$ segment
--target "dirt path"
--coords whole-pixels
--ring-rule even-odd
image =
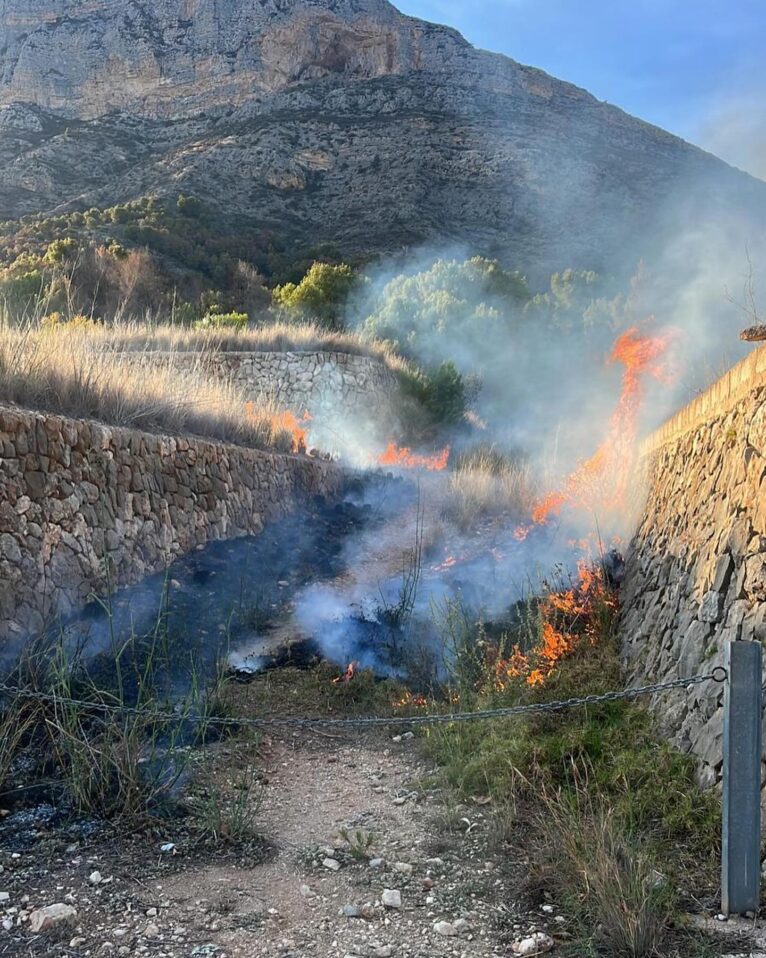
[[[44,841],[12,857],[10,849],[3,850],[0,886],[11,898],[0,910],[12,924],[0,946],[0,954],[87,956],[142,954],[154,958],[288,956],[359,956],[363,958],[454,956],[469,958],[510,954],[509,941],[532,928],[557,928],[554,915],[540,910],[530,915],[514,903],[513,892],[525,867],[505,850],[493,848],[488,818],[482,806],[447,807],[436,793],[416,787],[429,773],[416,740],[394,741],[386,737],[336,739],[311,733],[283,733],[260,743],[258,761],[266,777],[258,823],[272,849],[269,855],[239,855],[209,847],[200,855],[179,839],[173,852],[160,853],[160,846],[174,838],[172,822],[153,835],[139,835],[132,841],[73,843],[56,854]],[[77,917],[71,925],[33,936],[24,915],[58,901],[77,908]],[[231,775],[248,760],[237,743],[229,743],[214,760],[221,774]],[[356,861],[338,832],[372,834],[371,861]],[[385,892],[399,892],[401,907],[387,907],[381,902]],[[396,894],[385,897],[396,906]]]
[[[493,901],[505,897],[495,863],[476,856],[478,842],[451,838],[449,855],[441,851],[433,800],[424,798],[412,784],[426,773],[412,744],[331,740],[302,734],[269,740],[263,752],[269,779],[261,815],[264,831],[278,846],[275,859],[249,871],[212,864],[164,883],[163,894],[182,908],[204,901],[215,912],[223,894],[230,904],[225,917],[212,919],[218,930],[213,940],[230,956],[275,955],[367,956],[422,955],[488,955],[503,950],[491,926],[491,902],[472,898],[480,888],[494,887]],[[372,836],[373,865],[354,860],[339,833],[343,829]],[[457,936],[446,938],[433,931],[435,921],[460,919]],[[400,892],[401,908],[386,908],[380,901],[384,890]]]

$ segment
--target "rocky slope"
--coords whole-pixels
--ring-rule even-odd
[[[459,240],[483,251],[513,255],[522,266],[538,263],[596,266],[673,221],[696,227],[730,210],[756,223],[766,211],[766,186],[670,135],[593,98],[587,92],[504,57],[475,50],[456,31],[406,17],[384,0],[152,0],[0,0],[0,217],[121,202],[144,194],[193,193],[227,213],[247,218],[302,246],[331,242],[345,252],[384,250],[423,240]]]

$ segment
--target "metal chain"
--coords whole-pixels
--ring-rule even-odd
[[[353,728],[400,726],[422,726],[443,723],[454,723],[538,713],[559,712],[567,709],[631,699],[674,689],[684,689],[710,681],[722,684],[728,677],[727,669],[717,666],[712,672],[649,685],[551,702],[535,703],[469,712],[458,712],[410,716],[331,718],[282,717],[270,718],[239,718],[200,716],[178,712],[155,711],[150,709],[79,700],[51,693],[39,692],[0,684],[0,692],[26,699],[32,699],[62,706],[84,707],[92,711],[114,714],[130,714],[166,722],[192,721],[209,723],[214,726],[308,728],[316,727]]]

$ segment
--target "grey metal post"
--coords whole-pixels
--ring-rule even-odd
[[[762,686],[762,647],[759,641],[728,641],[726,652],[728,678],[725,689],[723,731],[722,910],[725,915],[758,911],[760,902],[760,838],[761,820],[760,797],[761,770]]]

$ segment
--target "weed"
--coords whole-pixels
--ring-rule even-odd
[[[8,702],[2,717],[7,726],[0,757],[7,769],[22,749],[38,757],[57,799],[78,813],[105,818],[138,820],[173,809],[180,783],[188,777],[193,757],[193,745],[206,741],[215,731],[215,720],[223,695],[216,677],[203,683],[201,668],[191,659],[185,679],[186,692],[178,695],[169,662],[164,617],[160,611],[153,631],[148,635],[110,636],[106,650],[96,655],[62,635],[46,638],[27,650],[6,682],[22,690],[23,710]]]
[[[672,898],[667,883],[659,873],[652,853],[645,844],[628,834],[613,810],[594,797],[584,783],[576,789],[545,796],[539,824],[545,847],[545,881],[569,914],[580,920],[584,938],[591,938],[598,951],[620,958],[647,958],[655,954],[664,935],[671,908]]]
[[[372,851],[376,841],[374,834],[359,828],[352,833],[348,828],[342,828],[339,832],[340,838],[347,844],[349,853],[356,861],[368,861],[372,856]]]
[[[11,696],[0,709],[0,801],[10,796],[13,790],[10,774],[16,760],[21,753],[22,747],[28,739],[35,722],[35,708],[30,709],[25,701]]]
[[[693,882],[715,888],[720,816],[717,799],[697,786],[693,761],[657,737],[649,711],[638,702],[618,701],[554,712],[541,712],[484,722],[436,725],[424,731],[426,748],[441,768],[443,782],[459,797],[488,796],[495,811],[497,841],[518,833],[518,812],[535,808],[541,847],[532,850],[532,859],[544,862],[546,884],[572,893],[572,913],[579,915],[582,934],[576,954],[652,955],[666,932],[669,916],[678,904],[670,890]],[[442,633],[450,650],[446,663],[451,672],[447,693],[465,709],[542,703],[604,693],[624,685],[615,626],[615,602],[608,596],[590,606],[580,641],[572,642],[540,682],[530,683],[525,669],[515,669],[511,648],[524,648],[519,658],[528,659],[543,620],[565,629],[567,621],[545,619],[551,608],[565,605],[532,598],[519,606],[506,632],[496,635],[492,625],[475,621],[459,607],[447,608],[442,618]],[[657,862],[668,878],[658,882]],[[579,599],[571,590],[558,595]],[[448,809],[451,820],[462,818]]]
[[[234,782],[231,793],[227,794],[217,785],[212,783],[205,787],[200,797],[193,802],[195,819],[200,831],[216,842],[230,842],[246,840],[257,834],[257,821],[263,801],[263,786],[259,772],[255,766],[248,765],[239,779]]]
[[[442,514],[464,531],[471,529],[483,517],[501,514],[516,516],[528,515],[535,500],[535,490],[528,465],[502,453],[494,447],[481,447],[460,458],[450,476],[445,500],[442,506]]]
[[[177,434],[189,433],[262,447],[291,448],[290,435],[272,427],[278,406],[266,399],[245,416],[243,399],[233,384],[215,381],[208,373],[201,355],[195,356],[191,362],[179,365],[173,354],[165,355],[126,349],[121,331],[73,324],[44,329],[0,325],[0,391],[4,401],[53,414],[97,420],[112,425]]]

